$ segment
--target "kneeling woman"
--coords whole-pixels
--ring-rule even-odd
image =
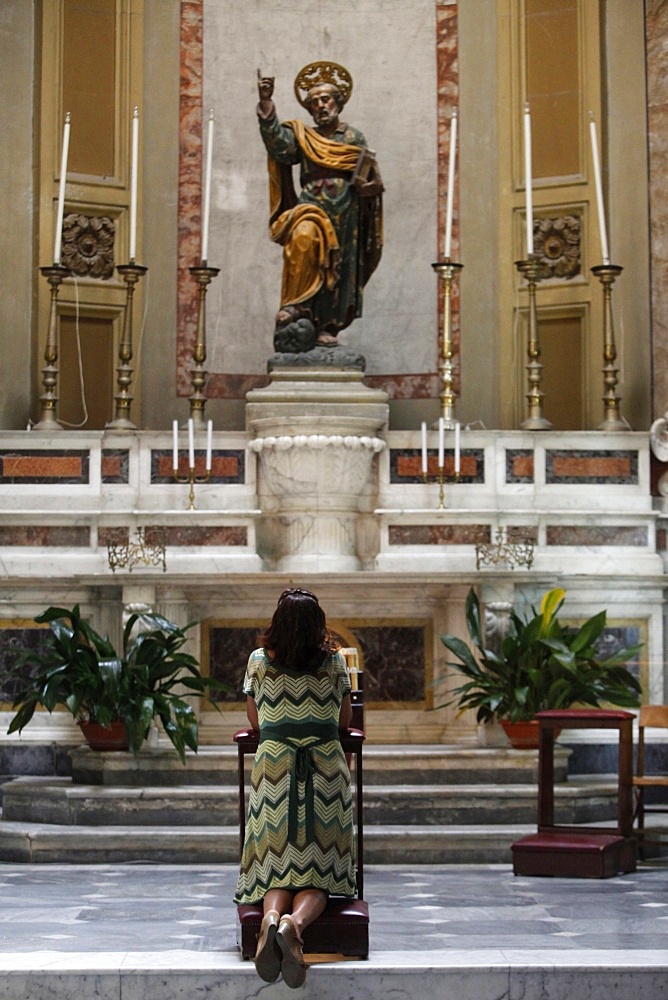
[[[339,739],[338,728],[348,728],[351,718],[350,685],[344,659],[328,632],[325,616],[315,596],[307,590],[291,589],[282,593],[270,625],[259,641],[263,644],[250,655],[244,682],[249,722],[261,735],[252,770],[249,812],[235,903],[263,903],[263,917],[255,960],[257,972],[265,982],[274,982],[281,973],[286,984],[295,989],[304,983],[306,970],[302,949],[302,931],[325,910],[329,895],[352,897],[356,893],[350,774]]]

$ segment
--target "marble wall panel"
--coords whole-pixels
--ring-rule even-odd
[[[423,483],[421,453],[420,449],[390,449],[390,483],[395,484]],[[460,458],[461,462],[460,481],[466,483],[484,483],[484,451],[480,449],[462,449]],[[438,476],[438,453],[436,449],[429,449],[427,453],[428,476],[434,477]],[[444,449],[444,469],[446,477],[454,477],[454,449]]]
[[[11,705],[16,689],[16,683],[7,675],[15,667],[20,656],[26,650],[41,650],[51,638],[51,632],[47,627],[27,622],[13,622],[0,622],[0,704],[7,706]]]
[[[164,543],[169,547],[181,546],[194,547],[211,547],[244,546],[248,545],[248,534],[247,529],[244,525],[220,526],[186,526],[172,525],[166,533],[164,526],[146,525],[144,534],[147,545],[160,545]]]
[[[0,526],[0,546],[26,546],[40,548],[56,547],[57,548],[86,547],[90,546],[90,528],[84,525],[76,526],[69,526],[39,525],[28,525]]]
[[[465,545],[488,544],[491,540],[491,527],[487,524],[425,524],[421,525],[388,525],[388,540],[390,545],[401,546],[428,545]]]
[[[581,525],[560,525],[546,525],[546,545],[551,546],[625,546],[646,547],[648,543],[648,533],[646,527]]]
[[[636,485],[638,481],[638,451],[617,451],[575,450],[546,450],[546,483],[551,484],[557,483],[600,484],[623,484]]]
[[[208,483],[233,484],[243,484],[245,480],[245,452],[240,449],[236,450],[216,449],[212,451],[212,467]],[[156,449],[151,451],[151,485],[173,483],[173,451]],[[205,472],[206,451],[195,448],[195,470],[197,476],[203,476]],[[182,450],[179,454],[179,475],[187,477],[188,473],[188,457],[186,452]]]
[[[65,449],[61,451],[53,450],[31,449],[22,453],[18,450],[0,452],[0,484],[87,484],[89,480],[90,452],[86,450]]]
[[[506,461],[506,483],[534,483],[534,455],[533,451],[526,449],[507,449],[505,453]]]
[[[129,484],[129,450],[125,449],[103,449],[101,457],[101,479],[104,484]]]

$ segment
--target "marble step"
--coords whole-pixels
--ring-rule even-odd
[[[239,856],[239,832],[237,826],[177,827],[138,826],[130,828],[121,826],[77,827],[44,823],[19,823],[2,819],[0,823],[0,861],[8,863],[72,863],[87,864],[125,862],[140,862],[186,864],[237,863]],[[516,824],[511,826],[451,826],[427,825],[365,827],[364,846],[364,864],[482,864],[511,863],[510,845],[517,839],[535,831],[535,825]]]
[[[31,778],[17,778],[4,786],[3,810],[6,821],[91,826],[105,825],[202,826],[235,824],[239,821],[237,786],[209,785],[184,785],[177,787],[117,787],[75,784],[68,778]],[[484,784],[479,782],[471,785],[371,785],[364,788],[364,815],[366,828],[384,824],[415,825],[450,825],[518,823],[536,822],[537,785],[527,784]],[[555,789],[555,811],[558,822],[571,824],[602,821],[615,818],[617,789],[613,780],[560,783]]]
[[[377,745],[365,744],[363,759],[365,785],[412,784],[469,784],[480,781],[487,784],[537,782],[537,751],[519,751],[504,747],[475,747],[420,745]],[[123,753],[99,753],[82,746],[71,752],[72,776],[75,783],[117,786],[156,786],[237,784],[238,760],[236,745],[201,747],[197,754],[188,754],[184,767],[172,749],[145,747],[137,757]],[[555,752],[555,780],[565,781],[570,750],[558,746]],[[250,769],[251,757],[246,757],[246,768]]]

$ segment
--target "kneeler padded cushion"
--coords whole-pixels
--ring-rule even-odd
[[[523,838],[512,845],[514,875],[536,875],[541,876],[606,878],[635,870],[635,848],[632,840],[615,834],[587,832],[563,832],[556,829],[537,833]]]
[[[363,900],[331,897],[323,914],[304,931],[304,953],[329,954],[340,954],[362,958],[368,957],[369,947],[369,921],[368,904]],[[237,943],[244,958],[252,958],[255,954],[263,913],[262,905],[240,904],[238,908]]]

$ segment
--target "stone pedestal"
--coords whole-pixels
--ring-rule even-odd
[[[252,436],[250,447],[259,456],[258,495],[262,515],[258,529],[258,549],[269,569],[290,572],[345,571],[361,568],[356,542],[359,515],[374,506],[377,487],[372,473],[375,457],[386,445],[379,435],[387,425],[389,409],[385,392],[364,386],[362,371],[327,369],[283,369],[273,372],[270,386],[247,393],[246,416],[247,429]]]

